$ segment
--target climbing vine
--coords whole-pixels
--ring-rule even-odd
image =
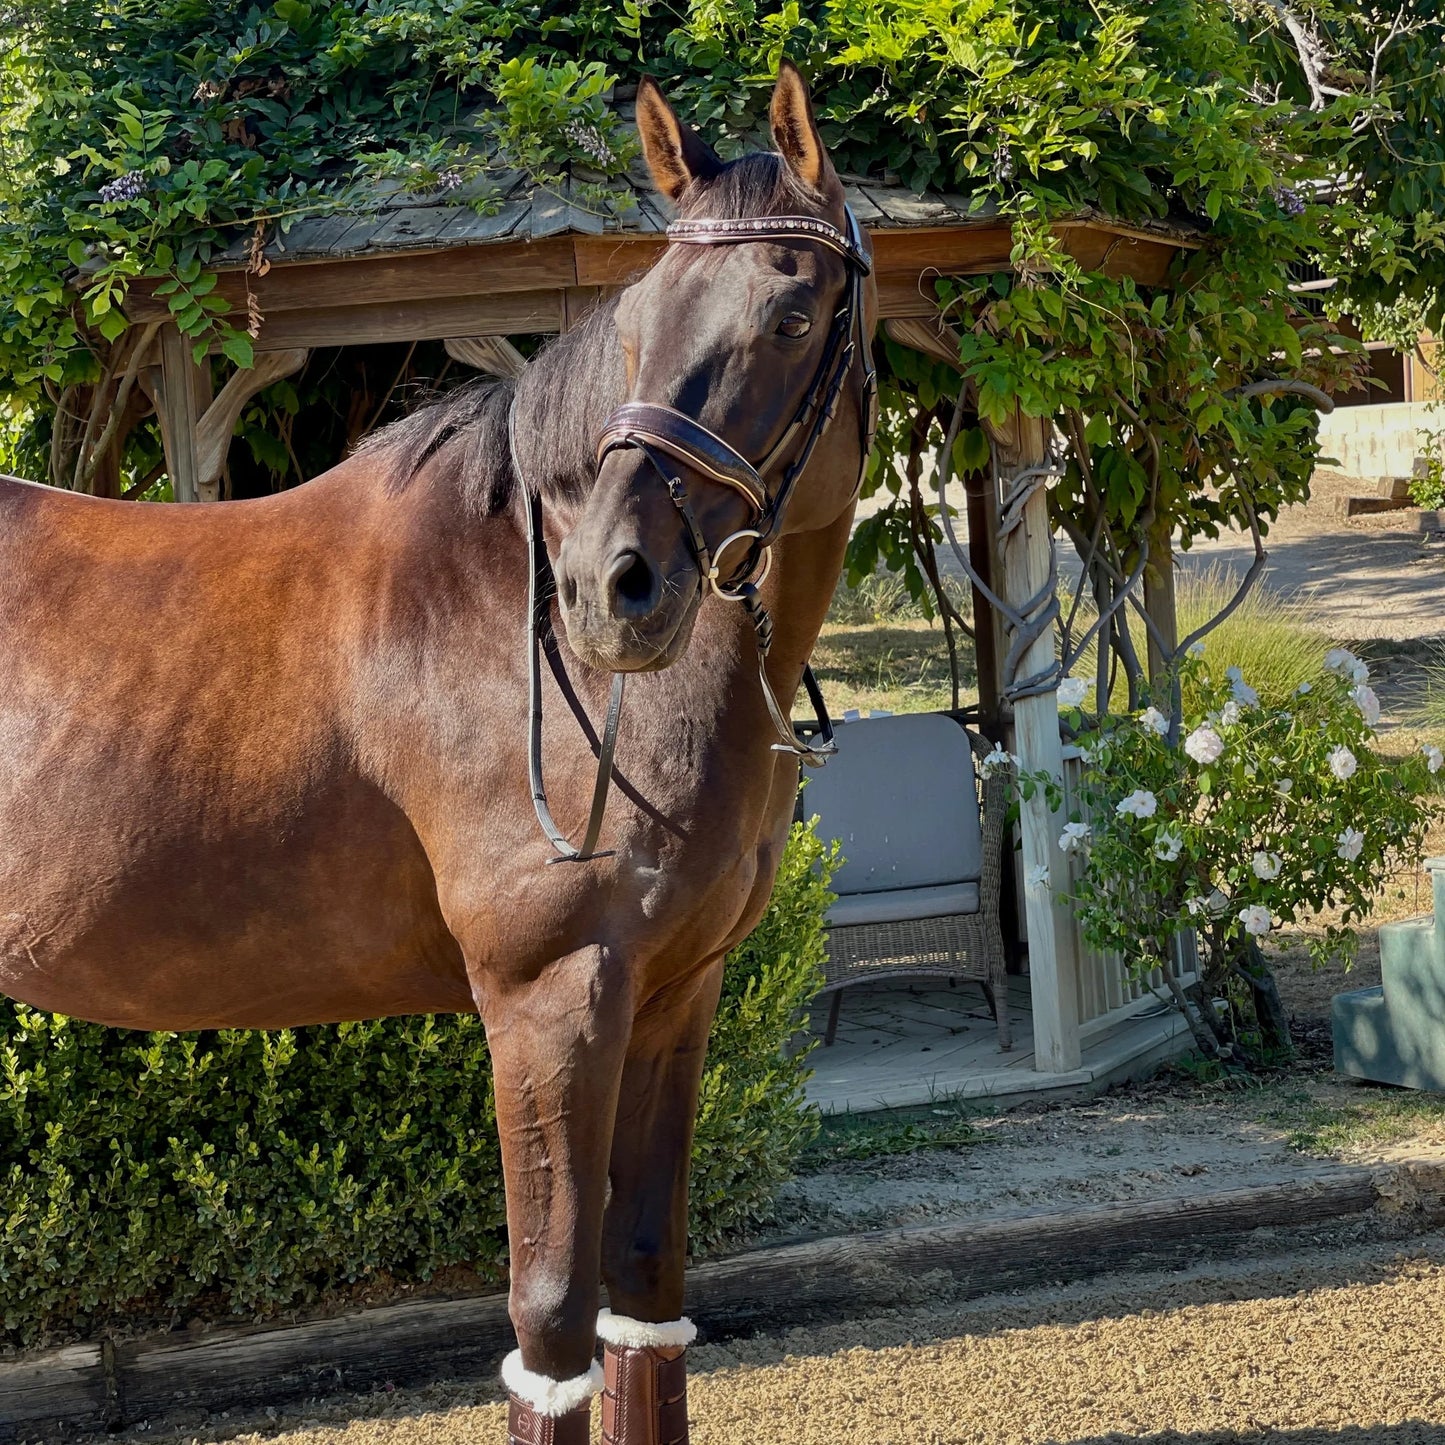
[[[1350,260],[1387,246],[1393,275],[1432,295],[1430,210],[1441,189],[1433,119],[1408,82],[1425,64],[1438,27],[1393,25],[1385,12],[1313,3],[1302,12],[1333,82],[1317,96],[1318,57],[1302,61],[1276,4],[1177,0],[693,0],[680,7],[638,0],[304,0],[216,7],[201,0],[117,0],[100,10],[79,0],[32,0],[3,6],[7,40],[0,66],[0,392],[17,423],[5,429],[6,459],[82,489],[134,491],[154,478],[158,447],[141,373],[126,381],[144,338],[125,318],[127,289],[138,277],[154,280],[181,332],[229,366],[248,365],[257,316],[230,311],[211,270],[219,249],[261,239],[302,216],[374,205],[399,188],[482,207],[497,204],[490,178],[523,170],[545,186],[568,168],[587,185],[605,187],[631,159],[608,92],[649,70],[725,155],[757,143],[778,58],[786,53],[806,64],[826,137],[841,168],[951,191],[1016,218],[1024,286],[1047,271],[1063,277],[1067,315],[1042,319],[1080,334],[1081,308],[1114,307],[1109,345],[1148,349],[1150,330],[1180,320],[1172,303],[1155,319],[1154,298],[1122,295],[1107,276],[1058,272],[1046,222],[1091,207],[1127,219],[1194,223],[1209,235],[1188,282],[1205,323],[1195,361],[1212,345],[1240,377],[1267,368],[1285,313],[1289,265],[1305,254]],[[1014,335],[969,360],[974,375],[1000,375],[1029,302],[1000,295],[987,313]],[[1087,366],[1072,362],[1072,397],[1098,439],[1106,425]],[[1046,377],[1025,366],[1009,384],[1030,404],[1060,387],[1062,361]],[[1326,196],[1319,186],[1342,170],[1361,183]],[[1116,448],[1117,487],[1133,487],[1134,465]],[[1257,440],[1243,408],[1227,422]],[[1236,296],[1219,275],[1241,265]]]

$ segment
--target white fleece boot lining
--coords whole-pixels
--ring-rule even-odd
[[[587,1373],[560,1382],[530,1371],[523,1365],[521,1350],[515,1350],[504,1358],[501,1370],[502,1380],[509,1392],[539,1415],[551,1418],[561,1417],[587,1403],[604,1388],[605,1380],[601,1366],[595,1361]]]
[[[648,1323],[615,1313],[605,1308],[599,1312],[596,1334],[604,1343],[623,1348],[650,1348],[687,1347],[695,1341],[697,1332],[695,1325],[685,1317],[670,1323]]]

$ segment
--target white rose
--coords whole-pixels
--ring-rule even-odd
[[[1198,763],[1205,765],[1215,762],[1224,752],[1224,742],[1212,726],[1204,724],[1189,734],[1184,743],[1184,748],[1187,754]]]
[[[1057,843],[1061,851],[1067,854],[1083,850],[1092,834],[1088,824],[1071,822],[1065,825]]]
[[[1237,666],[1232,666],[1226,669],[1226,678],[1230,681],[1232,696],[1235,702],[1243,706],[1258,706],[1259,696],[1256,690],[1244,681],[1242,670]]]
[[[1366,684],[1369,680],[1369,669],[1360,659],[1347,649],[1341,648],[1332,648],[1326,654],[1324,664],[1326,669],[1347,678],[1354,684]]]
[[[1292,791],[1293,785],[1293,780],[1286,777],[1278,780],[1275,785],[1276,792],[1283,796],[1287,796]]]
[[[1150,790],[1138,789],[1131,793],[1116,806],[1116,813],[1121,816],[1131,815],[1142,820],[1153,816],[1157,809],[1157,798]]]
[[[1305,695],[1312,692],[1312,684],[1307,681],[1301,683],[1296,690],[1297,695]]]
[[[1351,691],[1351,697],[1359,709],[1366,723],[1373,728],[1379,723],[1381,712],[1379,700],[1374,690],[1365,684],[1358,684]]]
[[[1434,745],[1425,745],[1422,750],[1427,762],[1427,766],[1430,773],[1437,773],[1445,763],[1445,755],[1440,748]]]
[[[1047,865],[1039,864],[1030,868],[1026,876],[1026,887],[1031,888],[1048,889],[1050,881],[1050,873]]]
[[[1160,831],[1156,838],[1153,851],[1156,857],[1165,862],[1176,861],[1182,850],[1184,841],[1180,833],[1170,830]]]
[[[1205,898],[1194,897],[1187,901],[1187,909],[1193,915],[1207,914],[1213,916],[1220,916],[1228,909],[1228,898],[1217,887]]]
[[[1150,705],[1141,716],[1139,720],[1143,728],[1161,737],[1166,736],[1169,730],[1169,719],[1156,707]]]
[[[990,778],[996,770],[1016,768],[1019,764],[1019,758],[1001,747],[997,742],[991,752],[982,759],[979,765],[979,771],[984,778]]]
[[[1252,867],[1256,877],[1263,881],[1271,881],[1277,878],[1282,868],[1282,861],[1279,855],[1258,850],[1253,856]]]
[[[1224,706],[1219,715],[1219,720],[1222,726],[1228,727],[1236,725],[1240,721],[1241,713],[1241,704],[1235,700],[1231,700]]]
[[[1270,910],[1263,905],[1255,904],[1244,908],[1238,916],[1247,933],[1256,936],[1262,936],[1270,932],[1273,922]]]
[[[1069,676],[1060,680],[1057,690],[1058,702],[1065,707],[1080,707],[1084,702],[1091,686],[1086,679]]]
[[[1358,764],[1355,756],[1346,746],[1340,745],[1332,750],[1328,758],[1330,770],[1339,781],[1346,781],[1355,774]]]
[[[1364,837],[1363,833],[1351,827],[1346,827],[1338,836],[1336,841],[1339,845],[1336,855],[1343,861],[1352,862],[1358,859],[1363,849]]]

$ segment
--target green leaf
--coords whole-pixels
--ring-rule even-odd
[[[221,346],[222,353],[240,369],[250,369],[254,364],[254,348],[250,336],[243,332],[232,331],[224,337]]]

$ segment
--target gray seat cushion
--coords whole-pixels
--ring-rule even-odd
[[[955,720],[938,714],[915,714],[843,723],[836,728],[838,751],[825,767],[811,774],[802,799],[803,816],[818,814],[820,838],[838,840],[846,860],[834,876],[831,887],[841,897],[936,888],[980,880],[982,869],[980,817],[969,736]],[[976,900],[972,910],[945,909],[937,914],[900,914],[896,917],[939,916],[946,912],[977,911]]]
[[[977,880],[927,888],[853,894],[839,897],[826,915],[826,924],[829,928],[902,922],[978,913],[980,906],[980,890]]]

